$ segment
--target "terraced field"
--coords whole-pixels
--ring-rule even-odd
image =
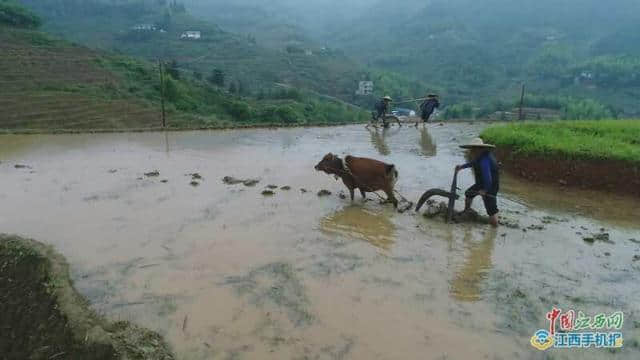
[[[39,32],[8,29],[0,33],[0,84],[0,128],[14,130],[28,130],[140,128],[156,127],[161,124],[159,108],[136,99],[119,96],[114,96],[114,90],[123,85],[119,76],[101,67],[98,62],[104,55],[86,48],[48,38]]]

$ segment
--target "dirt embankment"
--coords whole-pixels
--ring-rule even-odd
[[[56,253],[49,247],[35,241],[0,234],[0,343],[0,358],[7,359],[98,359],[102,360],[129,359],[148,359],[169,360],[174,358],[167,344],[158,334],[125,322],[110,323],[98,316],[88,308],[87,303],[73,288],[69,276],[68,265],[62,256]]]
[[[552,183],[562,186],[568,186],[594,190],[599,190],[640,197],[640,167],[619,161],[597,160],[574,160],[557,157],[548,157],[515,154],[511,149],[497,149],[496,154],[504,169],[514,174],[532,181]]]

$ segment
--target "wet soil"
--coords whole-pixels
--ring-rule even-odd
[[[400,174],[396,189],[409,200],[416,200],[429,188],[449,189],[454,166],[466,160],[458,146],[481,133],[481,124],[437,124],[369,132],[361,126],[329,128],[195,132],[0,137],[0,230],[43,240],[68,258],[72,277],[79,292],[89,300],[91,308],[113,321],[130,320],[163,335],[183,360],[228,359],[537,359],[634,360],[640,358],[639,302],[640,246],[639,202],[626,196],[536,183],[505,174],[498,201],[502,226],[496,230],[476,220],[447,225],[440,216],[429,219],[410,210],[401,215],[390,205],[381,205],[373,193],[365,200],[339,197],[347,192],[342,182],[314,170],[314,166],[327,152],[365,156],[395,164]],[[545,315],[554,306],[588,313],[625,311],[625,348],[615,352],[600,350],[538,352],[528,343],[534,331],[547,326]],[[229,175],[242,179],[261,179],[259,186],[228,185],[220,180]],[[467,170],[459,174],[459,187],[464,190],[474,181]],[[585,242],[582,238],[606,232],[610,241]],[[197,188],[188,185],[196,171],[204,179]],[[274,185],[276,196],[261,196],[267,185]],[[37,173],[14,168],[14,164],[29,164]],[[472,205],[481,217],[485,215],[481,200]],[[144,172],[159,170],[161,177],[144,177]],[[315,196],[323,188],[332,195]]]
[[[103,360],[128,359],[140,359],[169,360],[174,358],[167,344],[158,334],[135,326],[125,321],[109,323],[88,309],[87,303],[72,287],[65,260],[50,248],[35,241],[0,234],[0,327],[2,334],[0,341],[0,353],[3,359],[93,359]]]
[[[531,181],[542,182],[564,187],[574,187],[593,190],[599,190],[629,196],[640,197],[640,166],[617,161],[591,160],[575,160],[551,156],[547,157],[520,155],[508,149],[497,149],[496,154],[504,169],[516,175]]]

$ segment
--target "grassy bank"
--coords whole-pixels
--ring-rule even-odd
[[[69,277],[68,265],[62,256],[56,253],[49,247],[35,241],[0,234],[0,314],[0,327],[3,331],[0,341],[0,353],[3,359],[93,359],[109,360],[124,359],[134,360],[139,359],[169,360],[174,358],[168,346],[160,335],[124,321],[113,323],[108,322],[90,310],[85,299],[75,292]]]
[[[496,144],[499,148],[495,151],[502,164],[502,168],[509,172],[532,181],[551,183],[592,190],[599,190],[618,193],[627,196],[640,196],[640,120],[602,120],[600,121],[565,121],[524,123],[501,125],[488,128],[481,135],[485,141]]]
[[[524,156],[533,156],[547,158],[558,158],[572,160],[608,160],[640,165],[640,120],[601,120],[599,121],[567,121],[545,122],[532,122],[494,126],[485,130],[481,135],[484,140],[503,148],[511,150],[515,155]]]

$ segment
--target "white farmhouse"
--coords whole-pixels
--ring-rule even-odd
[[[373,93],[374,85],[372,81],[361,81],[360,80],[358,89],[356,91],[356,95],[370,95]]]
[[[157,29],[155,25],[149,24],[138,24],[133,27],[132,26],[132,30],[139,31],[156,31]]]
[[[196,40],[201,38],[201,32],[199,31],[186,31],[179,37],[182,39],[196,39]]]

